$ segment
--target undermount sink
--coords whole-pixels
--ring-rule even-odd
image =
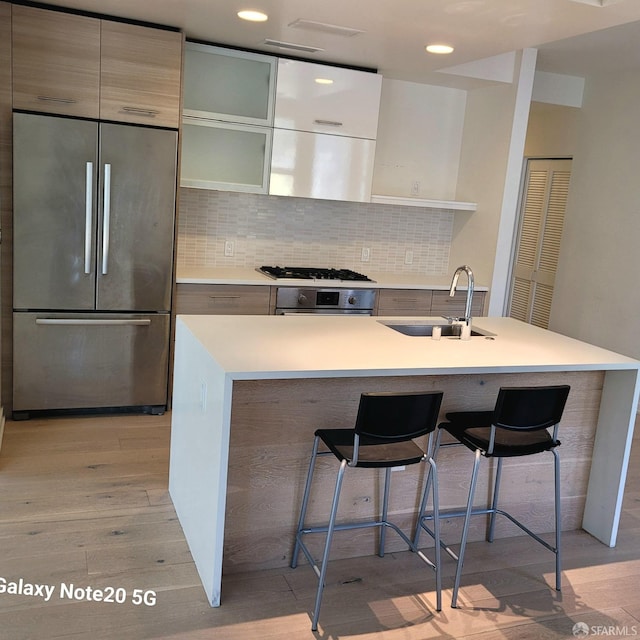
[[[385,322],[380,323],[398,332],[408,336],[431,337],[434,326],[441,327],[441,337],[459,337],[461,332],[462,325],[458,324],[444,324],[434,323],[430,324],[414,323],[406,323],[398,324]],[[493,336],[496,334],[471,326],[471,337],[483,336],[484,337]]]

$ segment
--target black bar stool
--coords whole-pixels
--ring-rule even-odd
[[[441,608],[439,527],[434,526],[435,546],[435,558],[434,563],[416,548],[411,540],[398,526],[387,519],[391,468],[403,465],[411,465],[426,461],[430,462],[427,484],[431,487],[437,524],[438,490],[436,466],[431,456],[431,437],[435,429],[442,400],[442,392],[391,393],[363,393],[361,397],[354,429],[318,429],[315,434],[310,464],[306,481],[291,565],[294,569],[301,549],[318,577],[318,585],[312,621],[312,630],[316,631],[317,627],[332,539],[334,531],[375,527],[380,527],[379,556],[384,556],[386,527],[393,529],[422,560],[435,570],[437,610]],[[385,480],[381,514],[378,520],[335,524],[343,477],[347,467],[356,468],[385,468]],[[309,527],[304,525],[315,464],[317,456],[333,454],[340,461],[328,525]],[[302,538],[311,533],[326,533],[323,557],[319,567]],[[430,434],[427,454],[412,439]],[[321,440],[329,451],[317,451]]]
[[[425,485],[414,541],[417,548],[422,529],[435,538],[437,529],[438,542],[457,563],[451,606],[456,608],[471,515],[490,514],[487,541],[493,542],[496,513],[503,515],[555,555],[556,561],[556,590],[561,591],[561,527],[560,504],[560,469],[557,448],[561,442],[557,439],[558,429],[570,388],[566,385],[555,386],[500,388],[494,411],[471,411],[446,413],[447,421],[439,425],[433,458],[436,459],[439,448],[454,445],[463,445],[473,451],[475,455],[466,509],[462,511],[453,511],[425,514],[430,477]],[[498,508],[498,498],[503,458],[508,457],[527,456],[551,450],[554,456],[555,545],[551,545],[534,533],[510,514]],[[473,501],[481,456],[488,458],[497,458],[497,462],[491,507],[473,509]],[[458,556],[440,540],[437,518],[465,516]],[[440,438],[444,430],[454,438],[455,442],[442,444]],[[426,523],[434,520],[434,531],[430,529]]]

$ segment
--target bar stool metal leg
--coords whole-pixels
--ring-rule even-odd
[[[465,514],[462,534],[453,589],[451,607],[457,608],[457,599],[463,565],[464,557],[467,541],[475,491],[481,455],[479,448],[475,453],[474,463],[469,491],[467,506]]]
[[[439,491],[437,471],[437,466],[435,460],[431,457],[428,461],[430,466],[429,477],[433,474],[432,487],[432,491],[434,523],[434,557],[436,584],[436,610],[440,612],[442,608],[441,599],[441,565],[440,532],[439,499]],[[413,546],[417,549],[417,545]]]
[[[491,508],[490,524],[487,539],[488,542],[493,542],[494,538],[496,515],[497,515],[498,501],[503,459],[498,457],[494,481],[493,498]]]
[[[336,482],[327,532],[325,544],[324,553],[318,578],[319,580],[314,609],[312,624],[312,631],[317,631],[317,627],[325,582],[326,573],[337,513],[340,495],[343,477],[347,465],[347,461],[343,460],[340,465],[336,480]]]
[[[441,439],[441,432],[439,429],[435,440],[435,444],[432,448],[432,438],[433,434],[430,434],[429,439],[428,452],[429,458],[430,470],[427,476],[426,482],[418,512],[418,519],[416,529],[413,540],[414,546],[418,547],[421,530],[421,519],[425,512],[429,495],[429,492],[432,479],[432,472],[436,461]],[[434,476],[437,481],[437,476]]]
[[[554,470],[555,492],[555,544],[556,566],[556,590],[561,592],[561,510],[560,487],[560,459],[557,449],[553,449],[552,452],[554,456]]]
[[[391,469],[387,467],[385,471],[383,498],[382,513],[381,521],[386,522],[387,520],[391,474]],[[379,557],[384,557],[384,550],[386,538],[386,526],[380,526],[379,550],[378,553]]]
[[[300,533],[304,527],[304,523],[306,514],[315,465],[318,453],[319,443],[319,438],[316,436],[313,443],[312,452],[304,490],[303,497],[296,535],[296,539],[291,562],[290,567],[296,569],[299,552],[301,547],[300,542]]]

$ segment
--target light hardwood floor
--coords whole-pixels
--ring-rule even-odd
[[[276,569],[224,576],[222,608],[209,608],[167,492],[170,415],[48,419],[7,424],[0,454],[0,640],[98,639],[231,640],[295,638],[406,640],[449,638],[481,640],[571,638],[574,623],[585,622],[595,632],[612,638],[640,634],[640,445],[636,436],[617,547],[611,550],[581,531],[565,532],[563,590],[560,595],[547,586],[553,579],[553,556],[525,536],[469,545],[459,609],[453,611],[448,605],[454,567],[450,560],[444,562],[444,609],[436,613],[432,573],[409,551],[332,563],[330,567],[318,635],[310,632],[310,614],[316,587],[314,573],[303,561],[297,569]],[[123,603],[86,601],[65,595],[64,589],[85,593],[87,588],[125,599]],[[27,595],[25,584],[52,586],[52,596],[46,603],[41,595]],[[155,606],[132,603],[135,590],[155,593]],[[7,592],[11,584],[23,580],[22,595]]]

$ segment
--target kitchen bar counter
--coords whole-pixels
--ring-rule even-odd
[[[443,389],[443,413],[451,408],[492,407],[498,387],[507,384],[571,384],[572,390],[562,426],[563,450],[570,452],[563,466],[564,501],[568,528],[582,527],[606,544],[614,547],[638,398],[639,361],[507,318],[476,318],[473,325],[495,336],[478,336],[466,341],[405,336],[382,324],[391,318],[349,316],[178,316],[176,339],[169,490],[210,603],[219,606],[223,552],[226,569],[287,564],[313,431],[320,426],[352,426],[360,392],[375,390]],[[541,513],[549,491],[534,469],[525,494],[516,488],[510,499],[517,508],[531,509],[531,492],[540,486],[540,502],[534,511]],[[357,511],[376,499],[364,499],[357,493],[343,501]],[[407,495],[415,493],[415,479],[408,471],[398,475],[400,486],[406,482]],[[410,528],[416,505],[410,502],[401,508]],[[448,463],[445,457],[439,467],[446,488]],[[343,557],[363,552],[345,547],[337,550]],[[463,498],[454,494],[445,497],[446,502],[457,505]],[[458,474],[457,464],[452,457],[450,473]]]
[[[217,284],[250,285],[302,286],[312,283],[317,286],[324,283],[327,287],[372,288],[417,289],[450,290],[451,276],[430,276],[418,274],[371,273],[367,270],[366,264],[354,270],[364,274],[376,282],[353,282],[349,281],[341,282],[337,285],[334,281],[317,281],[293,279],[273,279],[249,267],[239,268],[183,267],[178,269],[176,280],[178,284]],[[488,291],[488,286],[477,283],[474,288],[478,291]],[[463,278],[460,289],[466,289],[466,282]]]

